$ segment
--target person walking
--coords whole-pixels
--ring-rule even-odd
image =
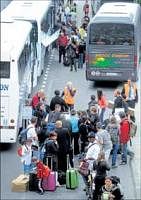
[[[86,17],[87,15],[88,17],[89,11],[89,5],[88,0],[86,0],[84,6],[83,7],[83,11]]]
[[[74,109],[74,104],[75,102],[74,97],[76,93],[76,90],[73,86],[72,82],[69,81],[69,83],[68,81],[61,96],[63,97],[64,95],[64,100],[70,110]]]

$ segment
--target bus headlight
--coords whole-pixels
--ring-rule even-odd
[[[11,119],[10,122],[11,123],[13,124],[15,122],[14,119]]]
[[[93,70],[91,73],[92,76],[95,76],[96,74],[95,70],[94,72]]]

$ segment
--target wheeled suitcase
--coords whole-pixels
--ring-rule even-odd
[[[43,189],[47,191],[55,191],[56,189],[56,173],[57,172],[51,171],[48,177],[43,178],[42,185]],[[53,164],[53,160],[52,156],[47,156],[46,161],[48,162],[46,163],[48,166],[49,162],[50,159],[50,161],[51,165],[50,163],[51,169],[52,170]]]
[[[78,177],[78,173],[76,169],[68,169],[66,173],[66,188],[69,189],[76,189],[77,188],[79,184]]]
[[[30,173],[29,178],[29,191],[38,191],[38,181],[37,174],[35,173]]]
[[[79,180],[78,173],[77,169],[71,168],[69,168],[69,156],[67,156],[67,164],[66,179],[66,188],[69,189],[76,189],[77,188],[79,184]]]

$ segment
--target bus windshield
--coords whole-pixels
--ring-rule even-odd
[[[112,23],[95,23],[90,25],[90,31],[89,44],[104,45],[133,45],[134,43],[134,26],[130,24],[126,24]]]
[[[10,78],[10,62],[2,62],[1,60],[0,65],[0,78]]]

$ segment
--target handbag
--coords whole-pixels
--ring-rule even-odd
[[[89,173],[89,168],[88,170],[89,164],[87,161],[84,160],[80,162],[79,168],[78,172],[79,170],[79,173],[85,176],[87,176]]]

